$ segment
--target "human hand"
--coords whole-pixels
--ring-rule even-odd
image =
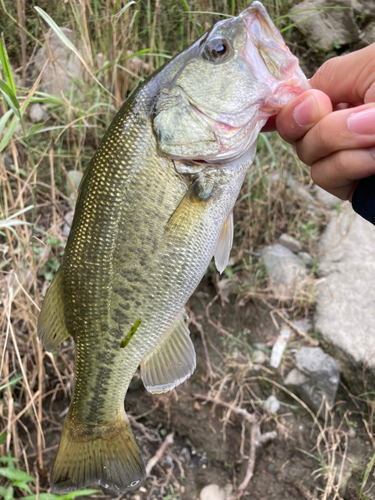
[[[276,118],[276,127],[281,136],[287,141],[295,145],[297,154],[302,161],[311,167],[311,175],[314,182],[327,191],[344,200],[350,199],[359,180],[375,174],[375,43],[363,49],[344,56],[331,59],[320,68],[310,81],[313,88],[294,99],[284,107]]]

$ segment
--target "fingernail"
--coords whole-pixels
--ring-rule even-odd
[[[310,125],[314,123],[316,119],[316,103],[314,98],[310,94],[310,96],[303,100],[294,110],[293,116],[298,125],[302,126],[306,126]]]
[[[349,130],[354,134],[359,135],[371,135],[375,134],[375,108],[371,108],[366,110],[351,114],[349,117],[347,122]]]

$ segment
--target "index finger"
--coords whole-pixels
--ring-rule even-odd
[[[375,43],[367,47],[358,51],[342,56],[330,59],[323,64],[309,81],[313,88],[320,90],[329,96],[334,106],[340,103],[349,103],[355,106],[365,103],[371,102],[375,102]]]

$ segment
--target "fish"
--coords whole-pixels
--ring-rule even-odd
[[[38,322],[38,336],[46,350],[51,351],[70,336],[74,339],[76,353],[74,393],[63,427],[61,439],[50,478],[51,490],[55,493],[68,493],[95,483],[114,492],[133,490],[144,481],[146,473],[143,459],[124,409],[124,401],[129,384],[139,365],[143,385],[152,393],[168,392],[183,382],[195,371],[196,363],[195,351],[186,322],[185,304],[197,287],[213,256],[218,271],[223,273],[228,261],[233,239],[233,207],[247,172],[254,159],[257,138],[268,117],[275,114],[291,99],[310,88],[296,57],[290,52],[262,4],[256,0],[238,16],[220,21],[194,43],[155,72],[127,99],[113,120],[85,172],[80,185],[73,222],[61,264],[45,297]]]

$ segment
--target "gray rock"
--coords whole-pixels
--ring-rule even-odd
[[[53,60],[53,64],[50,60],[46,66],[42,75],[41,84],[45,92],[51,94],[60,95],[60,84],[64,94],[70,93],[73,84],[75,88],[75,93],[77,93],[77,87],[73,80],[82,80],[83,73],[81,64],[77,56],[69,49],[66,46],[51,29],[46,34],[46,43],[48,43]],[[46,47],[41,47],[37,53],[35,63],[38,70],[41,71],[45,63],[49,58],[49,52]],[[67,38],[74,43],[74,32],[67,28],[60,28]],[[80,50],[79,45],[76,49]]]
[[[300,30],[309,46],[314,49],[330,50],[347,44],[356,42],[359,36],[359,32],[355,20],[354,13],[349,0],[306,0],[294,6],[291,11],[293,23],[297,23],[297,28]],[[311,10],[320,7],[336,7],[336,9],[327,9],[315,12]],[[345,8],[340,10],[340,6]]]
[[[279,243],[286,248],[287,248],[292,252],[296,254],[297,254],[302,251],[302,243],[286,233],[284,233],[280,236],[279,241]]]
[[[335,196],[316,185],[315,188],[315,194],[318,201],[325,207],[331,209],[335,209],[341,202],[341,200]]]
[[[263,351],[259,350],[255,350],[252,355],[252,360],[254,364],[263,364],[267,361],[267,357],[266,355]]]
[[[323,235],[320,243],[319,252],[322,256],[317,268],[318,275],[325,277],[317,297],[315,320],[315,327],[329,346],[334,355],[342,361],[341,370],[346,382],[354,393],[363,393],[363,371],[366,371],[367,387],[375,387],[375,291],[374,283],[375,279],[375,227],[354,213],[348,203],[346,211],[332,218]]]
[[[299,252],[298,255],[301,259],[305,266],[310,269],[314,266],[315,262],[311,255],[309,253],[305,252]]]
[[[364,46],[366,46],[372,44],[375,40],[375,23],[371,21],[364,29],[361,37],[361,41]],[[375,3],[374,1],[374,5],[375,7]]]
[[[269,413],[273,414],[277,413],[280,408],[280,404],[279,402],[275,396],[272,395],[267,398],[267,399],[264,403],[264,407]]]
[[[296,368],[293,368],[288,374],[284,381],[284,384],[295,388],[303,385],[308,382],[308,378]]]
[[[308,333],[311,329],[311,323],[310,319],[306,318],[305,319],[297,320],[293,321],[293,324],[300,330],[306,333]]]
[[[46,120],[48,115],[47,114],[43,108],[39,103],[34,103],[30,106],[29,111],[29,116],[30,120],[34,123],[40,123]]]
[[[375,16],[375,4],[374,0],[351,0],[351,5],[354,11],[357,15],[361,15],[365,14]]]
[[[67,177],[68,175],[66,190],[67,188],[67,193],[70,198],[73,202],[75,202],[77,197],[76,194],[78,192],[79,186],[83,176],[83,173],[79,171],[73,170],[67,172]]]
[[[336,361],[319,347],[313,348],[306,347],[299,350],[296,355],[297,369],[292,370],[284,381],[286,385],[292,386],[306,402],[311,408],[317,411],[322,407],[324,395],[330,408],[334,404],[338,386],[340,379],[340,373]]]
[[[63,232],[66,237],[68,237],[70,232],[71,227],[74,215],[74,211],[73,210],[64,214],[65,221],[66,221],[63,226]]]
[[[278,243],[267,247],[262,251],[262,260],[268,272],[269,282],[275,294],[281,297],[292,297],[301,285],[303,281],[307,276],[307,272],[301,259],[288,249]]]

